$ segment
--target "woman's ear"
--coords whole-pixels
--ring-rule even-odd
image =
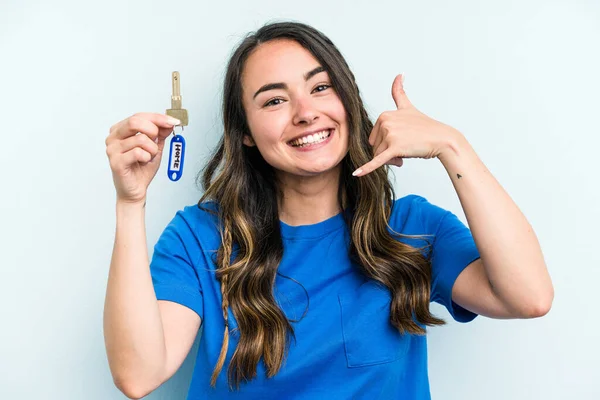
[[[256,146],[256,145],[253,139],[250,135],[244,135],[243,142],[246,145],[250,147]]]

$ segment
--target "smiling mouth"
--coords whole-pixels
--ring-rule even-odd
[[[308,142],[299,144],[296,140],[286,143],[290,146],[296,148],[301,148],[308,147],[319,144],[324,142],[332,135],[333,131],[333,129],[329,129],[324,137],[320,138],[317,140],[312,142]]]

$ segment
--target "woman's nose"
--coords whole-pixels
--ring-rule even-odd
[[[310,99],[300,99],[296,101],[294,113],[293,123],[296,125],[303,124],[310,124],[318,118],[318,112],[315,108]]]

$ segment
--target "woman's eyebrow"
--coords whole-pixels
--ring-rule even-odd
[[[266,84],[259,88],[254,95],[253,98],[254,100],[259,93],[270,90],[277,89],[288,89],[287,84],[282,82],[272,83]],[[305,74],[304,77],[305,81],[307,81],[317,74],[325,71],[325,68],[321,66],[318,66]]]

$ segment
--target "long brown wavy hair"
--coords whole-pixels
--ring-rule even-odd
[[[350,233],[351,241],[348,256],[360,267],[363,274],[387,287],[391,294],[390,321],[401,333],[425,334],[425,330],[413,318],[423,325],[443,325],[444,321],[433,316],[429,310],[431,274],[430,257],[421,251],[429,247],[415,248],[396,239],[402,237],[415,237],[392,232],[388,222],[396,196],[388,177],[389,167],[383,166],[360,178],[351,176],[352,171],[374,158],[373,149],[367,141],[373,125],[364,106],[353,74],[339,50],[324,34],[312,27],[298,22],[277,22],[267,24],[246,36],[234,51],[228,64],[224,80],[223,109],[224,133],[208,163],[198,176],[205,192],[197,205],[201,208],[218,216],[222,242],[216,254],[217,276],[221,286],[223,314],[225,325],[223,345],[211,379],[211,386],[215,386],[227,355],[229,339],[228,308],[230,308],[238,324],[239,341],[228,367],[228,381],[231,389],[232,379],[238,390],[241,381],[254,379],[257,365],[262,356],[269,377],[274,376],[280,369],[289,349],[289,337],[295,338],[293,327],[276,302],[273,290],[279,264],[283,255],[283,242],[281,238],[278,201],[283,196],[273,167],[266,162],[256,147],[248,147],[243,144],[244,135],[250,135],[242,99],[242,72],[249,55],[261,44],[278,39],[294,40],[310,52],[328,72],[333,87],[341,99],[347,115],[349,131],[349,149],[341,164],[338,194],[339,207],[344,211],[344,219]],[[214,200],[218,206],[217,212],[201,206],[206,200]]]

